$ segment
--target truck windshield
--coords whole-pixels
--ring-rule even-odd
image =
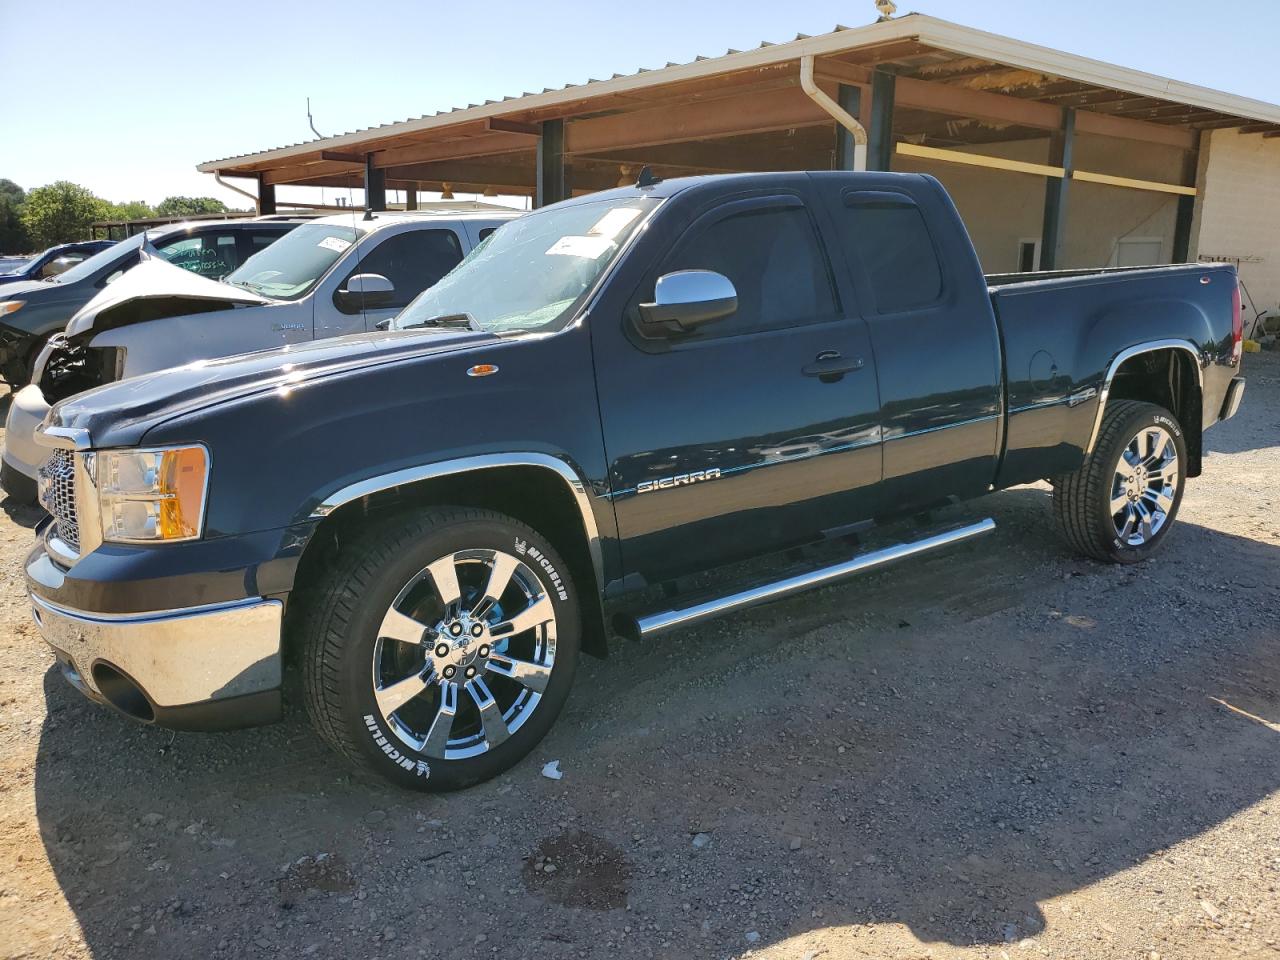
[[[400,330],[451,324],[460,315],[468,318],[471,326],[501,335],[549,330],[565,323],[657,201],[649,198],[626,198],[551,207],[505,224],[471,252],[451,273],[417,297],[392,322],[392,329]]]
[[[357,239],[358,231],[353,227],[320,223],[313,223],[299,226],[248,259],[237,269],[227,276],[223,281],[275,299],[295,300],[305,295],[318,282]]]

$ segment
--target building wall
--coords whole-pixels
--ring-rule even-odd
[[[1238,261],[1239,273],[1258,308],[1275,311],[1280,303],[1280,138],[1265,139],[1259,134],[1244,135],[1228,128],[1205,135],[1202,139],[1196,210],[1192,232],[1192,257]]]
[[[1046,178],[1035,175],[961,165],[894,155],[893,170],[935,175],[952,195],[975,243],[984,271],[992,273],[1017,271],[1019,241],[1041,237]],[[1147,238],[1160,241],[1159,263],[1172,261],[1177,202],[1175,195],[1075,181],[1070,186],[1062,257],[1058,267],[1065,269],[1111,266],[1120,240],[1127,238]],[[1168,147],[1093,135],[1078,135],[1075,144],[1075,166],[1089,171],[1166,182],[1179,182],[1182,174],[1183,152]],[[1050,141],[1046,138],[964,148],[969,152],[1037,163],[1048,163]]]

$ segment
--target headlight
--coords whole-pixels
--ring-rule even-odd
[[[206,495],[209,460],[207,449],[199,445],[171,448],[99,451],[90,455],[94,461],[87,465],[96,481],[104,541],[121,542],[182,541],[201,536]]]
[[[9,300],[0,302],[0,317],[9,315],[18,311],[25,305],[25,301],[21,300]]]

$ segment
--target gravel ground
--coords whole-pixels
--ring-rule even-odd
[[[299,715],[269,729],[217,735],[176,734],[143,727],[85,702],[61,680],[29,620],[19,574],[33,513],[8,510],[0,535],[0,957],[762,957],[775,958],[1270,957],[1280,951],[1280,655],[1276,643],[1280,617],[1280,356],[1249,356],[1250,388],[1240,416],[1210,433],[1205,475],[1190,484],[1177,527],[1160,559],[1124,570],[1075,559],[1054,534],[1044,484],[1003,492],[956,515],[995,517],[998,533],[959,550],[643,645],[621,645],[607,662],[586,661],[565,714],[536,753],[503,778],[459,794],[431,798],[401,791],[352,773],[318,744]],[[561,760],[562,781],[542,777],[543,763]]]

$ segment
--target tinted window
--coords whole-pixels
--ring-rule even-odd
[[[496,231],[497,227],[487,227],[481,229],[478,233],[478,239],[482,242],[489,236]]]
[[[397,308],[405,306],[420,293],[437,282],[462,260],[462,250],[456,235],[451,229],[406,231],[386,238],[366,255],[348,277],[359,273],[383,275],[390,280],[395,290],[392,300],[387,306]]]
[[[867,276],[878,313],[889,313],[924,306],[935,302],[942,294],[942,273],[927,226],[919,208],[907,197],[896,198],[891,195],[855,195],[846,196],[844,210],[836,211],[837,221],[845,246],[860,262]]]
[[[733,283],[739,299],[737,313],[705,327],[703,336],[724,336],[764,329],[781,328],[832,317],[836,310],[828,269],[808,214],[803,207],[771,207],[730,215],[699,231],[666,261],[660,273],[689,269],[705,269],[721,273]]]

